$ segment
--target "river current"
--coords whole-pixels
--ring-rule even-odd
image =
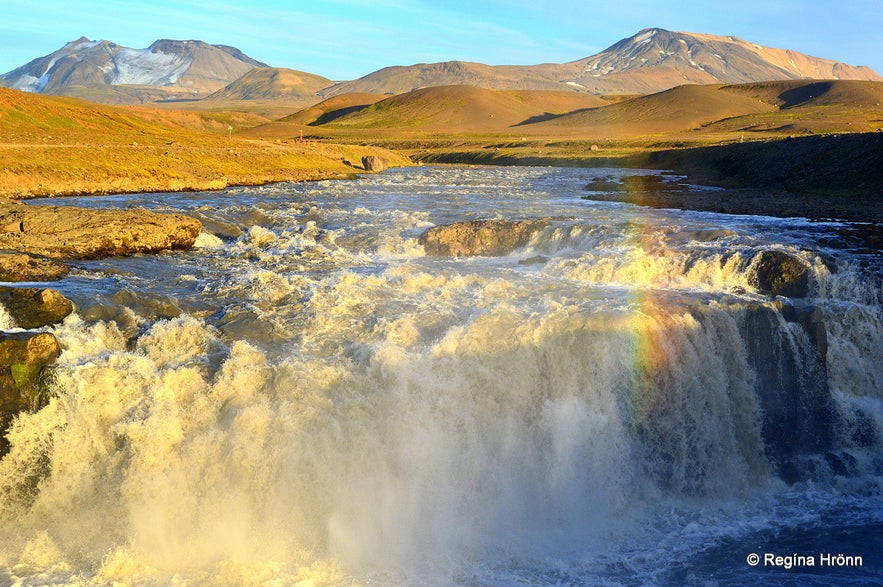
[[[200,217],[205,228],[193,251],[82,262],[57,286],[78,308],[55,332],[65,350],[53,370],[53,397],[47,407],[18,418],[9,435],[12,449],[0,462],[0,585],[464,585],[790,585],[883,584],[883,296],[880,254],[843,243],[841,223],[653,209],[582,199],[592,178],[632,175],[628,170],[417,166],[343,181],[273,185],[202,193],[148,194],[66,199],[51,204],[178,211]],[[431,225],[483,218],[552,218],[527,246],[502,257],[438,258],[425,255],[416,238]],[[785,251],[811,267],[808,299],[777,302],[755,290],[748,274],[761,250]],[[787,307],[823,312],[824,345]]]

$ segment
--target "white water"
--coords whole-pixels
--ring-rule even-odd
[[[80,205],[143,205],[201,215],[209,231],[192,252],[86,263],[60,287],[78,303],[78,313],[55,330],[65,349],[56,372],[55,396],[46,409],[20,418],[9,435],[14,448],[0,463],[0,584],[266,585],[471,585],[702,584],[729,570],[728,584],[776,584],[782,576],[753,573],[743,561],[760,540],[799,528],[881,525],[879,443],[855,443],[850,426],[883,430],[883,318],[879,277],[858,264],[880,262],[819,245],[830,226],[800,221],[665,211],[581,200],[585,183],[612,170],[426,168],[393,171],[355,181],[240,189],[210,194],[148,195],[75,201]],[[788,486],[779,478],[763,444],[761,410],[745,336],[750,304],[772,305],[749,286],[745,268],[761,247],[788,250],[813,266],[813,302],[826,311],[828,382],[839,414],[834,449],[848,451],[857,460],[854,476],[837,476],[823,464],[814,478]],[[527,248],[496,259],[437,259],[424,256],[415,238],[430,225],[472,218],[555,218]],[[795,350],[809,345],[804,331],[771,312]],[[698,557],[717,547],[725,554],[713,566]],[[872,578],[880,579],[880,559],[870,563]],[[812,548],[837,548],[823,540]]]

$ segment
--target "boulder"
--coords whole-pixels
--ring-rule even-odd
[[[38,328],[60,322],[73,311],[73,303],[58,291],[46,288],[14,288],[0,287],[0,302],[11,316],[17,326],[26,329]]]
[[[362,156],[362,166],[366,171],[379,172],[386,170],[388,167],[388,161],[381,157],[372,155]]]
[[[809,293],[809,266],[801,260],[783,251],[765,250],[756,254],[751,261],[748,270],[748,283],[760,292],[769,296],[806,297]]]
[[[124,210],[98,210],[56,206],[31,206],[20,201],[0,201],[0,249],[23,252],[55,259],[87,259],[157,252],[170,249],[185,250],[192,247],[201,230],[201,223],[196,219],[180,214],[162,214],[140,209]]]
[[[19,332],[21,333],[0,333],[0,456],[9,450],[5,434],[14,416],[23,411],[36,409],[46,404],[43,376],[45,367],[55,361],[62,351],[55,336],[49,333]]]
[[[0,251],[0,281],[7,282],[36,281],[54,281],[65,277],[69,272],[69,267],[62,261],[18,251]]]
[[[549,225],[549,219],[515,221],[501,220],[481,220],[460,222],[433,227],[427,230],[419,237],[419,242],[427,254],[438,256],[501,256],[527,244],[534,233]]]

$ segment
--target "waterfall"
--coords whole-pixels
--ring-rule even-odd
[[[317,205],[270,209],[262,227],[193,252],[193,277],[155,280],[182,288],[177,294],[127,281],[131,295],[82,296],[93,303],[55,330],[65,350],[53,370],[52,400],[42,410],[18,416],[8,435],[12,450],[0,460],[0,570],[0,578],[26,577],[47,583],[346,584],[356,581],[494,584],[493,573],[521,573],[524,561],[561,560],[567,571],[600,583],[684,553],[668,539],[713,541],[766,527],[793,493],[856,483],[864,494],[879,492],[883,319],[873,280],[830,271],[817,254],[779,243],[810,266],[812,295],[805,300],[775,300],[754,292],[748,274],[758,242],[737,240],[738,228],[702,233],[694,228],[658,229],[635,218],[594,225],[565,216],[525,248],[501,259],[431,259],[414,250],[415,228],[427,225],[423,214],[370,210],[371,198],[339,213],[376,219],[351,229],[336,214],[317,218]],[[536,583],[556,584],[546,562]],[[174,298],[177,317],[162,317]],[[184,259],[173,270],[185,274],[190,260]]]

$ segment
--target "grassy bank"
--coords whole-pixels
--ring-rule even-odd
[[[72,99],[36,95],[0,88],[0,196],[16,198],[78,194],[218,189],[230,185],[256,185],[270,182],[345,177],[361,171],[361,158],[366,155],[378,155],[388,160],[391,165],[405,165],[410,162],[402,155],[374,146],[331,144],[297,140],[272,142],[246,139],[233,135],[233,123],[247,123],[231,114],[227,123],[206,115],[104,106]],[[231,131],[218,133],[219,123]]]

